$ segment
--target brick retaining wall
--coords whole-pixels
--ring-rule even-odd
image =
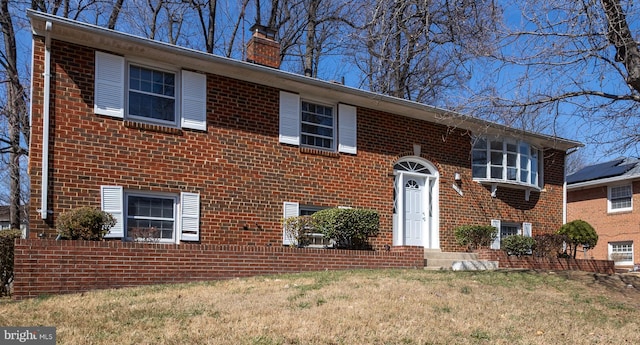
[[[420,247],[392,247],[390,251],[362,251],[256,246],[232,245],[168,244],[131,243],[111,241],[97,242],[18,239],[15,245],[15,274],[13,297],[18,300],[46,294],[73,293],[97,289],[116,288],[143,285],[214,280],[259,275],[322,270],[331,270],[389,268],[424,268],[424,249]]]
[[[508,256],[504,251],[500,250],[481,249],[476,251],[480,260],[499,261],[499,268],[554,270],[560,271],[563,270],[578,270],[606,274],[612,274],[616,273],[613,261],[603,260],[572,259],[564,258],[547,258],[528,256],[519,257],[515,256]]]

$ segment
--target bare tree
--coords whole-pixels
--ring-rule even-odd
[[[9,204],[10,212],[10,227],[20,229],[21,179],[20,158],[28,153],[29,133],[29,122],[27,108],[27,96],[19,74],[16,35],[12,16],[9,10],[9,0],[0,0],[0,27],[2,31],[2,48],[0,52],[1,80],[4,85],[5,98],[0,110],[2,117],[6,120],[7,132],[0,139],[0,154],[8,156],[8,165],[10,184]]]
[[[493,34],[495,23],[499,22],[501,10],[493,1],[480,1],[466,0],[453,2],[436,0],[429,1],[419,0],[398,1],[394,0],[377,0],[364,12],[371,14],[361,26],[365,29],[356,33],[360,47],[357,51],[355,62],[364,75],[364,84],[374,91],[402,98],[431,103],[438,103],[444,91],[464,85],[470,77],[469,62],[475,57],[489,54],[494,48]]]
[[[530,118],[522,121],[532,124],[531,114],[547,114],[546,126],[552,134],[564,134],[570,127],[573,133],[591,133],[579,140],[599,146],[604,153],[638,152],[640,137],[640,51],[638,47],[637,29],[632,29],[629,23],[640,21],[640,9],[633,1],[610,0],[521,0],[514,2],[518,9],[513,12],[521,15],[519,21],[505,27],[500,52],[491,56],[492,74],[503,78],[501,88],[496,88],[487,84],[481,93],[476,90],[468,111],[483,110],[475,114],[500,114],[501,120],[507,123],[515,118]]]

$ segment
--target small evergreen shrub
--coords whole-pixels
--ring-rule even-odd
[[[14,249],[15,239],[20,238],[23,233],[19,230],[2,230],[0,233],[0,279],[1,277],[0,296],[6,296],[10,295],[10,285],[14,277]]]
[[[292,245],[296,245],[300,247],[306,246],[310,244],[310,239],[309,235],[315,231],[315,221],[313,217],[308,215],[304,215],[302,216],[290,217],[284,220],[284,226],[285,232],[293,241]]]
[[[80,207],[60,214],[56,221],[56,227],[60,236],[65,239],[78,240],[93,240],[97,241],[102,240],[104,236],[116,223],[115,218],[109,213],[90,207]]]
[[[565,224],[558,230],[558,234],[567,236],[567,244],[569,247],[569,253],[575,260],[577,252],[577,247],[580,245],[584,247],[593,248],[597,244],[598,236],[594,228],[588,223],[582,220],[575,220]]]
[[[489,247],[496,238],[498,233],[498,229],[492,226],[484,225],[466,225],[455,228],[454,233],[456,240],[459,245],[466,246],[472,250],[484,247]]]
[[[567,237],[565,235],[557,234],[541,234],[534,236],[535,244],[533,251],[534,256],[539,257],[554,258],[561,257],[563,253],[563,244],[567,241]]]
[[[356,249],[369,249],[368,237],[377,236],[379,229],[379,215],[375,210],[361,209],[350,209],[332,208],[322,210],[317,212],[312,215],[316,231],[322,233],[325,237],[335,241],[337,248]]]
[[[531,237],[520,235],[513,235],[503,238],[501,244],[501,248],[506,251],[508,255],[513,255],[520,256],[527,255],[532,253],[532,249],[535,245],[535,240]]]

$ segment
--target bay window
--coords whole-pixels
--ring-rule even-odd
[[[491,182],[540,187],[539,174],[538,170],[540,166],[539,161],[539,149],[523,141],[495,139],[490,139],[478,136],[475,140],[472,150],[472,173],[474,180],[482,182],[486,181]]]

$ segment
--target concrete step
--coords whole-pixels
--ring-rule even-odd
[[[498,265],[497,261],[492,261],[478,260],[477,253],[457,252],[443,252],[439,250],[425,249],[425,270],[482,270],[497,269]]]
[[[490,270],[494,270],[498,269],[498,261],[478,260],[466,260],[464,261],[457,261],[453,263],[451,269],[455,271],[469,271]]]

